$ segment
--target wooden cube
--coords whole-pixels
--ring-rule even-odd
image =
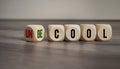
[[[97,36],[96,40],[105,41],[107,41],[111,39],[112,37],[112,28],[110,24],[96,24],[97,32]]]
[[[78,41],[80,39],[81,35],[81,30],[79,25],[75,24],[67,24],[63,25],[65,26],[65,40],[70,41]]]
[[[48,25],[48,40],[53,41],[63,41],[65,37],[65,30],[63,25]]]
[[[44,28],[42,25],[27,25],[25,31],[25,37],[27,41],[42,41],[44,38],[45,29]]]
[[[81,40],[87,41],[91,41],[95,40],[96,36],[96,28],[94,24],[82,24],[80,25],[81,29]]]

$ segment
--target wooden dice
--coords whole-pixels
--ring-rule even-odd
[[[79,24],[81,25],[75,24],[68,24],[62,25],[56,24],[58,25],[53,24],[52,25],[48,25],[48,31],[47,36],[48,34],[48,40],[51,41],[64,41],[62,40],[71,41],[76,41],[80,40],[87,41],[92,41],[96,40],[101,41],[107,41],[111,39],[112,37],[112,28],[110,24],[94,24],[96,25],[92,24]],[[43,26],[41,25],[27,25],[25,31],[25,37],[27,41],[42,41],[44,38],[45,30]]]
[[[96,40],[103,41],[107,41],[111,39],[112,37],[112,29],[111,25],[107,24],[96,24],[97,31],[97,35]]]
[[[51,41],[63,41],[65,37],[65,30],[63,25],[48,25],[48,40]]]
[[[43,40],[45,31],[44,27],[41,25],[27,25],[26,29],[25,30],[25,34],[24,34],[27,41],[39,41]]]
[[[95,40],[96,36],[96,28],[94,24],[82,24],[80,25],[81,29],[81,31],[82,37],[81,35],[81,40],[90,41],[91,41]]]
[[[81,35],[81,30],[79,26],[80,25],[74,24],[66,24],[64,25],[65,27],[65,40],[70,41],[78,41],[80,39]]]

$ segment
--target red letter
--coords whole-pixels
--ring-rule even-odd
[[[32,30],[29,30],[27,29],[25,30],[26,38],[32,38]]]

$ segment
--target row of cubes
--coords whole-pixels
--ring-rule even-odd
[[[48,25],[48,29],[47,36],[49,41],[65,41],[63,40],[70,41],[77,41],[81,40],[86,41],[92,41],[96,40],[101,41],[109,41],[112,37],[112,28],[110,24],[83,24],[77,25],[79,24],[68,24],[62,25],[54,24],[50,24],[52,25]],[[25,37],[26,41],[42,41],[44,39],[45,35],[45,28],[41,25],[27,25],[25,31]]]

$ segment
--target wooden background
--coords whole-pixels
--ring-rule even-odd
[[[120,27],[120,22],[118,19],[117,21],[111,20],[70,20],[0,20],[0,69],[120,69]],[[51,42],[47,41],[47,37],[41,42],[26,42],[24,38],[24,30],[27,24],[40,24],[44,25],[47,30],[47,24],[70,24],[70,23],[74,24],[93,23],[91,24],[102,23],[107,23],[112,25],[113,31],[113,36],[111,40],[107,42],[94,41],[90,42],[81,41],[73,42],[64,42],[66,41],[60,42]]]

